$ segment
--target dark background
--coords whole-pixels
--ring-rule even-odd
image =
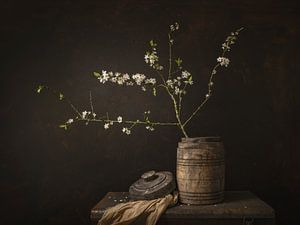
[[[66,132],[57,126],[74,115],[72,110],[49,93],[36,94],[34,90],[39,83],[46,83],[57,90],[63,90],[80,110],[89,109],[89,90],[93,93],[95,108],[99,115],[109,112],[111,117],[139,118],[146,109],[151,109],[154,119],[169,121],[174,119],[170,99],[161,91],[156,98],[135,88],[123,88],[101,85],[91,75],[93,71],[102,69],[132,73],[140,72],[154,76],[154,72],[145,65],[143,58],[150,39],[157,40],[162,61],[167,61],[167,32],[170,24],[177,21],[181,24],[181,29],[177,36],[175,54],[183,59],[185,68],[193,74],[195,82],[186,98],[184,109],[187,114],[192,111],[205,94],[209,72],[220,52],[220,45],[229,32],[242,26],[246,27],[229,56],[232,62],[229,68],[217,73],[214,95],[204,109],[188,127],[190,136],[221,135],[226,148],[226,190],[250,190],[276,209],[277,224],[294,225],[299,224],[300,193],[299,104],[299,44],[300,36],[299,5],[297,1],[148,1],[142,0],[98,1],[17,1],[1,1],[1,64],[1,98],[0,116],[1,120],[1,185],[1,224],[28,224],[32,225],[73,224],[89,224],[89,209],[109,191],[125,191],[144,172],[151,169],[176,171],[176,146],[182,135],[173,127],[160,128],[151,134],[142,127],[136,128],[130,136],[122,135],[120,125],[105,131],[102,124],[76,125]]]

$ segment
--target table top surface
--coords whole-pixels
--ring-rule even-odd
[[[180,204],[180,203],[173,207],[167,209],[167,210],[162,216],[162,218],[189,218],[193,219],[226,218],[243,218],[247,217],[256,218],[274,218],[275,214],[272,208],[249,191],[225,191],[224,201],[222,203],[210,205],[190,205]],[[106,209],[120,203],[131,201],[128,192],[108,192],[104,198],[96,205],[95,205],[91,211],[91,219],[93,220],[100,219]]]

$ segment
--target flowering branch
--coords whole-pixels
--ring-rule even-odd
[[[100,72],[94,71],[93,75],[98,79],[101,84],[110,83],[122,86],[140,86],[142,91],[152,90],[152,95],[157,96],[157,87],[162,87],[170,97],[172,102],[177,122],[156,122],[150,120],[150,111],[144,112],[144,117],[140,120],[123,120],[122,116],[119,116],[115,119],[110,119],[108,113],[104,116],[98,117],[94,111],[91,91],[89,94],[90,111],[86,110],[80,113],[80,111],[60,92],[51,90],[52,93],[58,96],[60,100],[64,100],[68,103],[75,113],[76,116],[67,120],[64,124],[60,125],[61,128],[67,129],[72,123],[82,121],[87,124],[91,122],[102,122],[105,130],[116,124],[124,124],[129,125],[122,128],[122,132],[128,135],[131,134],[131,130],[138,125],[144,125],[147,130],[153,131],[155,126],[177,126],[182,132],[185,137],[188,137],[185,127],[203,107],[211,97],[213,92],[213,81],[219,67],[228,67],[230,60],[225,55],[231,48],[231,47],[235,42],[239,33],[243,28],[241,28],[230,34],[222,45],[222,51],[221,56],[217,58],[217,62],[210,73],[207,93],[196,109],[184,120],[182,117],[182,105],[183,97],[186,93],[186,88],[191,85],[193,85],[193,75],[182,67],[182,59],[179,57],[174,60],[174,66],[178,68],[173,69],[173,61],[172,48],[175,42],[173,36],[174,32],[179,30],[179,23],[175,23],[170,26],[168,34],[169,55],[168,64],[168,70],[164,76],[164,67],[159,64],[159,58],[157,48],[157,44],[152,40],[149,42],[150,50],[146,52],[144,57],[145,63],[155,70],[161,81],[157,81],[155,77],[148,77],[141,73],[132,74],[107,71],[103,70]],[[50,90],[48,86],[39,85],[36,92],[39,93],[44,89]]]
[[[172,34],[175,30],[179,30],[179,25],[176,21],[175,24],[170,25],[170,32],[168,34],[169,51],[169,66],[168,79],[172,78],[171,77],[172,71],[172,46],[174,43],[174,39],[172,39]]]
[[[222,45],[222,52],[221,57],[218,57],[217,60],[218,63],[214,66],[211,72],[208,84],[208,92],[205,97],[205,98],[196,109],[188,118],[184,123],[183,126],[187,126],[185,125],[199,112],[209,99],[210,98],[212,94],[213,80],[214,76],[217,72],[217,68],[221,66],[225,66],[226,67],[229,65],[230,61],[228,58],[224,57],[225,53],[229,51],[230,51],[231,47],[230,46],[234,44],[236,39],[239,34],[239,32],[243,30],[243,28],[241,28],[231,33],[230,36],[227,37],[225,41]]]
[[[45,85],[39,85],[37,89],[37,93],[41,93],[45,89],[49,91],[56,96],[58,96],[59,100],[64,102],[68,104],[75,113],[76,117],[68,119],[65,123],[58,126],[66,130],[67,130],[70,125],[76,122],[85,122],[86,126],[91,122],[100,122],[104,123],[104,129],[108,129],[111,126],[115,124],[127,124],[132,126],[128,127],[123,127],[122,132],[126,134],[131,134],[131,130],[134,126],[139,125],[145,125],[147,130],[151,131],[155,130],[154,126],[178,126],[178,123],[174,122],[159,122],[150,120],[150,110],[144,112],[144,118],[141,120],[123,120],[122,116],[119,116],[115,119],[110,119],[108,113],[104,116],[97,117],[97,115],[94,111],[94,108],[92,100],[92,95],[90,91],[89,95],[90,105],[91,111],[86,111],[81,112],[72,104],[70,100],[67,99],[63,93],[52,89]]]

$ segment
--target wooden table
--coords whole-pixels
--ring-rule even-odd
[[[225,192],[225,198],[224,202],[218,204],[212,205],[195,206],[179,204],[174,207],[168,209],[161,217],[157,224],[160,225],[170,225],[168,224],[177,225],[181,224],[188,225],[238,225],[275,225],[275,214],[272,208],[249,191],[232,191],[230,192]],[[130,199],[127,192],[110,192],[96,205],[95,205],[91,211],[91,218],[92,224],[97,224],[97,222],[102,216],[105,210],[106,209],[119,203],[130,201]]]

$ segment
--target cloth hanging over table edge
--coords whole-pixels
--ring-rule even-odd
[[[118,204],[112,207],[107,209],[104,213],[102,217],[98,222],[98,225],[143,225],[141,224],[148,225],[155,225],[160,217],[166,210],[169,207],[176,205],[178,200],[178,192],[174,192],[173,194],[169,194],[164,197],[151,200],[142,200],[123,203]]]

